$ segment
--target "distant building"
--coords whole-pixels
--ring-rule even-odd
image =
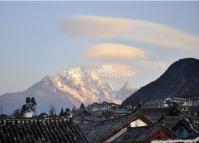
[[[179,107],[190,106],[195,106],[199,105],[199,98],[195,97],[194,98],[190,98],[174,97],[168,97],[164,99],[158,99],[146,102],[143,106],[147,108],[150,107],[148,108],[155,107],[153,108],[159,107],[157,108],[162,107],[169,107],[169,103],[175,102],[177,103]]]
[[[117,109],[119,105],[118,105],[114,103],[109,103],[105,101],[101,103],[99,103],[95,102],[87,107],[89,110],[96,112],[104,111],[109,110],[116,110]]]
[[[197,106],[185,106],[181,107],[181,111],[185,114],[190,116],[199,117],[199,105],[195,105]]]
[[[199,106],[199,97],[194,97],[193,99],[192,97],[192,102],[193,106]]]
[[[32,118],[33,114],[31,110],[29,111],[27,111],[22,115],[26,118]]]
[[[112,129],[105,134],[104,134],[102,138],[102,142],[106,143],[115,142],[117,139],[119,137],[127,132],[128,128],[144,127],[150,125],[154,124],[153,123],[152,121],[147,118],[140,112],[137,112],[129,116],[128,120],[126,120],[124,119],[122,124],[119,122],[115,125],[112,127]]]
[[[190,99],[177,97],[170,97],[172,98],[167,98],[163,100],[163,107],[169,107],[169,104],[173,102],[176,102],[180,107],[185,106],[192,106],[192,103]]]

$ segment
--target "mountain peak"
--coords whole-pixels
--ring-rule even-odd
[[[126,81],[121,89],[132,90],[133,88],[129,82],[127,81]]]
[[[7,113],[10,113],[20,106],[24,101],[24,97],[31,96],[35,98],[38,104],[37,109],[38,112],[47,112],[51,106],[55,106],[58,110],[63,107],[65,108],[79,107],[82,102],[87,105],[100,100],[103,101],[120,103],[128,96],[133,92],[125,89],[130,89],[130,83],[125,84],[124,89],[119,95],[117,90],[115,92],[110,83],[107,83],[101,79],[93,69],[88,67],[78,67],[76,68],[67,69],[66,75],[57,74],[50,76],[46,76],[40,81],[32,85],[31,87],[24,91],[19,93],[11,93],[4,96],[0,97],[0,105],[3,105],[5,108]],[[12,104],[9,103],[12,101]],[[16,105],[16,101],[18,101]]]
[[[135,90],[127,80],[122,87],[118,92],[117,94],[117,98],[124,100],[132,94]]]
[[[168,69],[156,80],[152,82],[141,88],[133,94],[122,103],[122,105],[127,105],[131,104],[133,106],[140,102],[141,98],[143,103],[153,100],[165,98],[170,97],[182,97],[186,98],[197,97],[199,96],[199,67],[199,61],[198,59],[190,58],[184,58],[186,59],[181,59],[177,61],[170,65]]]
[[[190,58],[183,58],[185,59],[181,59],[173,63],[170,67],[170,68],[177,67],[181,67],[182,68],[186,66],[189,67],[189,66],[193,66],[193,64],[197,64],[199,61],[198,59]]]
[[[42,79],[43,81],[48,80],[50,80],[51,77],[48,75],[46,76]]]
[[[199,60],[195,58],[190,58],[192,57],[188,58],[185,58],[177,60],[179,61],[174,62],[174,63],[187,62],[198,62]]]

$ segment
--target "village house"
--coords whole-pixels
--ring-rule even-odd
[[[174,139],[176,138],[176,134],[164,124],[160,121],[156,123],[148,126],[136,127],[128,127],[126,133],[125,133],[115,140],[114,143],[119,143],[123,142],[127,143],[131,143],[135,142],[139,143],[150,143],[151,141],[160,139],[163,140]]]
[[[169,108],[144,108],[136,107],[133,111],[129,112],[123,112],[127,114],[120,116],[116,116],[113,118],[105,120],[89,120],[88,118],[84,118],[84,120],[78,124],[80,128],[84,134],[87,138],[89,142],[102,143],[111,143],[109,142],[117,143],[122,142],[120,143],[127,142],[150,142],[156,140],[184,139],[186,138],[190,139],[190,138],[199,136],[197,132],[199,127],[198,126],[199,121],[197,117],[192,117],[190,124],[188,129],[188,133],[184,134],[185,131],[178,127],[184,125],[184,121],[181,125],[183,113],[178,114],[173,116],[169,115]],[[186,135],[189,133],[191,135]],[[186,122],[185,126],[187,126]],[[194,131],[193,128],[191,128],[194,127]]]
[[[174,97],[168,97],[164,99],[158,99],[154,100],[144,103],[144,105],[143,106],[147,108],[149,107],[152,108],[150,107],[156,108],[154,107],[162,108],[169,107],[169,103],[174,102],[176,102],[177,103],[179,107],[189,107],[199,105],[199,99],[196,97],[192,98],[188,98]]]
[[[185,114],[190,116],[199,117],[199,105],[196,105],[192,106],[183,106],[181,109],[181,111]]]
[[[121,124],[117,124],[105,134],[103,135],[102,140],[103,142],[107,143],[115,141],[118,137],[127,132],[127,128],[132,127],[130,128],[142,127],[147,126],[152,124],[152,121],[145,117],[142,113],[138,111],[133,114],[133,116],[131,115],[130,114],[129,119],[125,120],[125,118]]]
[[[99,103],[95,102],[87,107],[88,109],[95,112],[99,112],[109,110],[117,110],[119,105],[118,105],[114,103],[109,103],[105,101],[101,103]]]
[[[144,116],[141,112],[137,111],[137,112],[132,111],[132,112],[120,117],[115,118],[106,120],[95,121],[91,120],[85,120],[78,124],[80,128],[84,134],[87,138],[89,142],[93,142],[97,143],[104,142],[111,142],[126,132],[128,127],[136,127],[147,126],[153,124],[153,122]]]
[[[199,136],[199,126],[196,125],[190,118],[183,116],[178,122],[173,129],[174,132],[175,130],[177,137],[177,138],[182,139],[191,139],[195,138]]]

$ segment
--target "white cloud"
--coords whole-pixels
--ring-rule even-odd
[[[111,18],[102,17],[90,16],[75,16],[66,20],[61,26],[61,30],[66,33],[77,37],[84,38],[115,38],[119,36],[120,36],[121,33],[126,33],[129,28],[130,24],[128,20],[123,19]]]
[[[168,64],[162,61],[156,61],[145,60],[141,61],[141,63],[142,64],[147,68],[148,68],[155,70],[159,70],[157,71],[162,70],[166,70],[166,69],[168,66]]]
[[[92,45],[87,48],[84,53],[84,56],[88,59],[111,61],[125,61],[135,59],[144,59],[145,57],[145,52],[142,50],[136,47],[132,47],[127,45],[120,44],[104,43],[106,44],[102,44]]]
[[[80,38],[98,38],[100,39],[121,38],[125,39],[141,41],[142,42],[154,44],[160,46],[172,48],[176,48],[190,50],[198,50],[199,41],[199,37],[175,28],[165,25],[147,21],[131,19],[117,18],[110,17],[92,16],[87,16],[82,15],[78,16],[75,16],[68,19],[63,23],[62,22],[61,30],[66,33]]]

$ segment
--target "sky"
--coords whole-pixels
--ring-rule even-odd
[[[10,92],[23,91],[47,75],[53,75],[59,73],[63,74],[65,69],[73,67],[85,66],[100,67],[112,67],[111,71],[133,73],[132,77],[119,79],[109,78],[107,80],[112,82],[117,89],[127,80],[131,83],[133,87],[139,88],[156,79],[167,69],[170,64],[180,59],[188,57],[199,58],[199,2],[140,2],[136,1],[128,2],[40,2],[0,2],[0,94]]]

